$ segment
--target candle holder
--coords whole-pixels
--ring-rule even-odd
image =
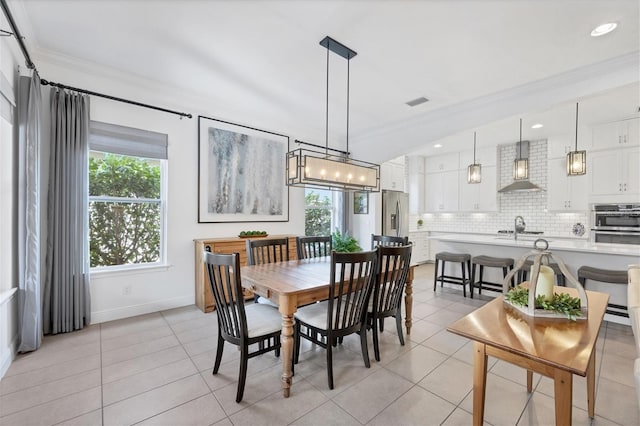
[[[520,258],[516,263],[514,267],[506,276],[503,281],[503,292],[506,296],[509,292],[520,291],[524,288],[528,289],[527,305],[515,303],[506,297],[503,302],[522,313],[530,317],[553,318],[568,318],[574,320],[583,320],[587,318],[588,306],[588,301],[585,290],[579,282],[569,271],[563,261],[548,250],[548,242],[543,239],[538,239],[533,242],[534,249]],[[580,303],[579,310],[572,315],[568,315],[566,312],[550,309],[536,308],[536,291],[541,283],[541,269],[542,266],[549,266],[551,260],[555,261],[565,279],[565,283],[576,289]],[[525,263],[529,258],[533,258],[529,282],[527,286],[522,286],[519,284],[514,290],[510,287],[512,280],[521,269]],[[554,302],[559,296],[553,291],[554,287],[551,286]],[[553,308],[553,304],[550,300],[545,306]],[[555,277],[552,275],[552,284]]]

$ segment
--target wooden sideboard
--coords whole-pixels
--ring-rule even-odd
[[[215,303],[211,291],[208,277],[204,266],[203,253],[205,251],[228,254],[238,252],[240,256],[241,267],[247,264],[246,244],[247,238],[230,237],[228,238],[217,238],[195,239],[195,282],[196,306],[204,312],[212,312],[215,308]],[[289,235],[275,235],[259,238],[264,239],[288,237],[289,241],[289,258],[293,260],[297,258],[296,245],[296,237]],[[253,293],[245,289],[245,297],[249,298],[253,297]]]

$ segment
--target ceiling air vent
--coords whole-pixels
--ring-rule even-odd
[[[421,104],[425,103],[429,101],[430,100],[424,97],[420,97],[413,100],[412,100],[405,103],[411,107],[414,107]]]

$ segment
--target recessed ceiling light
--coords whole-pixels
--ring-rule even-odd
[[[617,27],[617,23],[613,22],[609,22],[611,23],[606,23],[598,26],[594,29],[592,30],[591,35],[592,37],[596,37],[604,35],[611,32],[612,31]]]
[[[408,106],[413,107],[425,103],[429,101],[430,100],[425,97],[421,97],[414,99],[407,102],[406,103]]]
[[[436,144],[435,143],[434,148],[441,148],[442,146],[442,144]]]
[[[539,123],[537,123],[533,125],[530,127],[533,129],[538,129],[544,127],[543,124]]]

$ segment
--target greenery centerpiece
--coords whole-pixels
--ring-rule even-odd
[[[547,300],[544,295],[540,294],[535,299],[535,309],[542,309],[547,311],[551,311],[563,314],[569,319],[574,321],[582,315],[580,299],[572,297],[568,294],[564,293],[554,293],[551,300]],[[505,300],[513,305],[524,307],[528,307],[529,293],[529,289],[522,286],[516,286],[505,295]]]
[[[343,235],[337,228],[332,234],[332,248],[337,252],[358,252],[363,250],[359,245],[357,240],[351,236],[346,232]]]

